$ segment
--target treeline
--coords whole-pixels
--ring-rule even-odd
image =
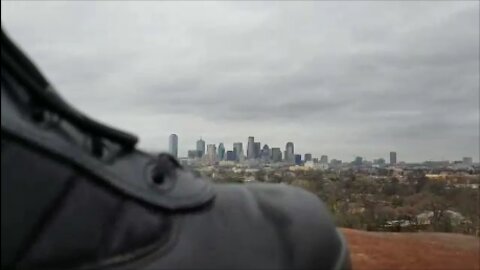
[[[478,190],[466,187],[456,187],[444,181],[427,179],[423,173],[413,172],[404,175],[400,179],[386,171],[374,176],[361,173],[350,170],[340,172],[300,171],[295,172],[285,171],[266,172],[262,170],[254,173],[240,174],[225,170],[221,170],[214,173],[209,173],[203,176],[213,177],[216,182],[232,182],[241,183],[247,178],[253,178],[261,182],[284,183],[304,188],[316,194],[321,198],[332,213],[338,226],[359,229],[377,231],[420,231],[453,232],[479,235],[479,197]]]
[[[402,182],[393,176],[380,180],[364,175],[359,175],[348,171],[341,174],[336,174],[317,172],[301,172],[291,184],[305,188],[317,194],[326,204],[333,214],[338,226],[376,231],[422,231],[453,232],[478,235],[479,221],[478,190],[470,188],[460,188],[450,185],[446,181],[430,180],[423,175],[408,175]]]

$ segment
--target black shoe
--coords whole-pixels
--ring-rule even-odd
[[[1,94],[1,170],[2,224],[1,269],[95,269],[99,268],[112,269],[350,269],[350,262],[346,245],[320,200],[313,194],[298,188],[275,184],[214,184],[194,176],[169,155],[154,157],[135,149],[137,137],[99,124],[80,113],[64,102],[30,61],[8,38],[2,31]]]

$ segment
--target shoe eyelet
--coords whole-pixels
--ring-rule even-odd
[[[152,173],[152,180],[154,184],[160,185],[164,183],[165,181],[165,175],[162,173],[156,173],[158,174]]]
[[[147,165],[145,169],[145,179],[152,188],[158,192],[162,193],[167,192],[172,189],[175,185],[175,180],[174,182],[176,168],[169,166],[172,164],[166,164],[165,160],[159,159],[152,159]]]

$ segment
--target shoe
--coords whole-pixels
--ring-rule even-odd
[[[323,204],[316,195],[298,188],[277,184],[215,184],[208,180],[197,177],[170,155],[153,156],[136,149],[137,137],[96,122],[73,108],[62,99],[39,71],[8,37],[2,29],[1,46],[1,225],[1,269],[328,269],[351,269],[347,246]]]

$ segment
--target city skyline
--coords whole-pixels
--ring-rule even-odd
[[[283,160],[286,159],[285,154],[287,147],[291,142],[293,145],[293,162],[297,154],[302,156],[302,161],[305,161],[305,156],[306,154],[310,161],[315,159],[322,163],[329,163],[329,160],[340,160],[344,162],[351,162],[356,160],[360,157],[363,161],[367,160],[375,163],[382,159],[384,163],[394,165],[400,162],[414,163],[428,161],[459,161],[467,159],[472,160],[469,162],[478,162],[480,159],[466,155],[458,157],[442,159],[414,160],[416,161],[406,160],[401,158],[397,159],[398,151],[390,149],[382,155],[371,157],[359,154],[351,155],[351,157],[346,159],[328,154],[329,153],[315,153],[310,151],[304,152],[299,152],[294,149],[298,146],[295,142],[287,141],[283,146],[277,145],[270,146],[268,142],[259,141],[255,140],[256,136],[247,136],[246,142],[237,139],[234,143],[228,144],[223,141],[219,142],[211,142],[203,138],[205,137],[199,137],[196,142],[196,148],[192,146],[189,150],[187,145],[183,147],[187,149],[184,155],[178,155],[179,158],[183,158],[188,157],[188,152],[196,149],[198,152],[198,142],[201,142],[205,145],[214,145],[218,150],[222,149],[225,156],[230,151],[235,152],[235,145],[240,143],[243,151],[248,146],[250,138],[255,143],[261,143],[262,147],[267,146],[270,150],[279,149]],[[244,159],[248,159],[247,153],[242,151]],[[215,150],[216,156],[220,154]],[[170,134],[173,135],[179,136],[176,134]],[[259,160],[262,157],[258,156]],[[205,151],[203,155],[206,155]]]

